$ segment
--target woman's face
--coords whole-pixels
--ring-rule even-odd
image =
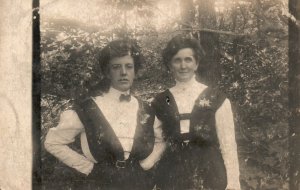
[[[182,82],[186,82],[192,79],[194,75],[196,70],[197,70],[198,64],[194,56],[194,51],[190,48],[183,48],[185,49],[180,49],[172,58],[170,62],[170,69],[172,73],[176,80]]]
[[[134,62],[132,56],[128,55],[121,57],[117,57],[110,60],[109,68],[108,77],[111,81],[111,86],[116,89],[120,91],[124,92],[130,89],[133,83],[134,77],[135,79]]]

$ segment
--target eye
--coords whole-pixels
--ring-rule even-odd
[[[122,66],[119,64],[114,64],[110,67],[115,70],[120,68]]]
[[[180,64],[181,60],[180,58],[176,58],[172,60],[172,63],[175,64]]]
[[[134,64],[128,64],[125,66],[129,69],[133,69],[134,68]]]
[[[189,63],[193,61],[193,58],[191,57],[187,57],[183,60],[185,60],[185,62]]]

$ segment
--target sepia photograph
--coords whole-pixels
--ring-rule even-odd
[[[58,190],[195,190],[300,190],[300,184],[300,57],[300,4],[299,0],[92,0],[79,1],[64,0],[33,0],[31,11],[18,14],[20,18],[24,15],[32,14],[31,23],[17,21],[21,26],[32,27],[32,49],[28,48],[32,61],[31,70],[24,73],[32,73],[30,85],[31,97],[31,146],[27,152],[33,156],[24,170],[32,163],[29,177],[32,190]],[[2,112],[13,113],[17,127],[21,122],[18,108],[12,98],[0,90]],[[18,189],[26,182],[4,187],[0,178],[0,189]],[[4,156],[0,161],[17,157],[18,151]],[[3,127],[4,134],[23,135]],[[13,137],[4,135],[0,145]],[[10,171],[7,165],[2,167],[6,173]],[[9,176],[18,175],[16,168]],[[9,121],[5,116],[1,123]],[[18,147],[16,143],[10,146]]]
[[[218,0],[211,1],[195,0],[92,0],[75,2],[68,0],[57,1],[43,0],[40,4],[40,50],[41,130],[40,134],[41,184],[42,189],[212,189],[220,190],[259,189],[288,189],[289,171],[289,153],[288,138],[289,134],[288,65],[288,24],[290,17],[287,0],[268,1]]]

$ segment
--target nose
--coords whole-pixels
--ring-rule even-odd
[[[186,68],[186,64],[185,61],[181,61],[180,66],[181,69],[185,69]]]
[[[127,75],[127,70],[125,65],[123,65],[121,69],[121,75],[123,76]]]

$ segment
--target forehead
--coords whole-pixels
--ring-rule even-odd
[[[174,58],[189,57],[194,56],[194,52],[193,49],[189,48],[182,48],[184,49],[180,49],[173,57]]]
[[[134,62],[134,61],[131,55],[127,55],[125,56],[112,58],[110,61],[111,66],[112,65],[117,64],[133,64]]]

